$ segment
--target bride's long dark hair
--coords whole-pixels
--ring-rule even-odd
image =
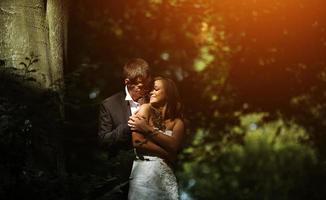
[[[159,76],[157,77],[155,77],[154,80],[155,81],[159,80],[162,81],[166,94],[166,98],[167,104],[165,114],[163,117],[163,120],[170,119],[175,120],[173,119],[179,118],[183,119],[182,108],[183,110],[182,106],[178,90],[173,80],[170,79],[165,77]]]

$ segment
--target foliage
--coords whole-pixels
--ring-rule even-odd
[[[305,127],[311,132],[311,139],[315,145],[321,159],[325,160],[326,151],[325,144],[325,136],[324,131],[326,128],[326,123],[325,118],[326,108],[325,97],[326,99],[325,86],[326,86],[325,81],[326,81],[325,76],[325,68],[318,73],[316,78],[318,83],[310,88],[307,92],[300,95],[296,96],[291,99],[290,108],[290,113],[287,113],[288,117],[291,116],[299,123]]]
[[[309,136],[303,128],[294,123],[285,121],[281,119],[274,120],[267,122],[263,120],[266,113],[256,113],[241,116],[239,125],[232,127],[230,134],[244,136],[240,143],[228,140],[226,135],[221,142],[212,142],[201,146],[185,148],[185,153],[193,153],[192,159],[184,163],[180,174],[184,190],[191,193],[195,199],[308,199],[320,199],[324,191],[311,187],[319,184],[320,179],[313,174],[317,167],[317,158],[314,150],[309,143],[307,143]],[[195,144],[203,133],[198,132],[194,142]],[[221,148],[218,150],[213,146],[218,144]]]

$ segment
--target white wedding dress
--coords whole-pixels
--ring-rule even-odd
[[[130,178],[128,198],[130,200],[179,200],[177,181],[172,169],[165,163],[163,159],[157,157],[151,156],[142,156],[145,158],[141,160],[140,159],[134,160]],[[170,131],[166,131],[163,133],[171,136],[172,132]]]

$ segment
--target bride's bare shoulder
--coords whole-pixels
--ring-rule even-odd
[[[149,103],[144,103],[146,104],[142,104],[140,107],[140,109],[149,110],[151,106]]]
[[[179,125],[184,126],[184,123],[182,119],[180,118],[176,118],[173,120],[169,120],[166,122],[168,126],[168,127],[172,127],[169,129],[173,129],[176,125],[181,126]]]
[[[148,103],[144,104],[142,104],[139,109],[139,110],[136,114],[136,115],[147,116],[149,112],[150,106],[150,104]]]
[[[183,124],[184,122],[181,118],[177,118],[172,121],[176,124],[177,123],[181,124],[179,123]]]

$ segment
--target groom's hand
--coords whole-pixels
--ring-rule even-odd
[[[149,132],[150,128],[150,127],[147,121],[144,117],[134,115],[130,117],[129,116],[128,125],[132,131],[137,131],[141,133],[145,133],[145,134]]]

